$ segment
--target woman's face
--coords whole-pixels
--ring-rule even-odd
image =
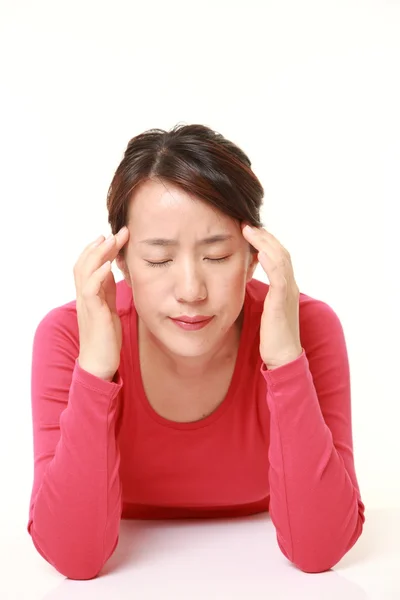
[[[239,223],[214,209],[200,199],[188,195],[185,191],[166,182],[147,180],[135,189],[131,202],[127,224],[130,234],[125,250],[125,259],[118,258],[117,263],[132,291],[137,312],[142,324],[168,352],[181,357],[198,357],[212,353],[213,349],[221,344],[240,315],[244,300],[246,283],[252,278],[257,262],[257,255],[251,255],[249,244],[242,235]],[[188,331],[180,328],[170,319],[184,315],[214,316],[209,324],[197,331]],[[206,244],[202,239],[217,235],[226,236],[225,240]],[[148,240],[159,238],[172,241],[162,243]]]

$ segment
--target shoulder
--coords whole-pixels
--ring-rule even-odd
[[[40,342],[42,343],[54,341],[56,337],[59,341],[63,340],[69,345],[75,349],[79,349],[79,333],[77,317],[76,298],[62,305],[53,308],[42,317],[37,326],[34,335],[34,343]],[[132,289],[122,280],[116,283],[117,293],[116,298],[117,310],[122,322],[124,322],[126,317],[132,309],[133,304]]]
[[[336,314],[332,307],[326,302],[320,299],[315,298],[300,291],[299,303],[300,317],[306,323],[310,321],[327,318],[335,319]],[[253,315],[262,315],[265,299],[271,285],[253,278],[246,286],[246,295],[250,304],[250,313]]]
[[[303,347],[307,348],[313,345],[314,342],[324,340],[333,342],[335,338],[340,338],[342,343],[344,340],[344,334],[342,324],[337,313],[331,305],[325,301],[310,296],[304,293],[300,293],[299,316],[301,338],[302,336]]]
[[[307,347],[312,344],[313,340],[331,336],[335,332],[339,335],[343,335],[342,325],[336,312],[331,305],[321,299],[313,297],[303,292],[300,292],[299,301],[299,311],[300,331],[302,339],[303,347]],[[246,291],[246,300],[249,304],[249,327],[259,327],[264,307],[264,302],[269,290],[270,285],[254,278],[247,284]]]

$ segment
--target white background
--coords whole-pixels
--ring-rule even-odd
[[[265,190],[263,222],[290,252],[300,291],[326,302],[336,311],[344,327],[351,366],[354,451],[357,474],[366,510],[400,508],[399,362],[400,356],[399,216],[400,184],[400,3],[396,1],[339,0],[156,2],[110,1],[0,0],[0,69],[1,309],[2,324],[0,451],[1,471],[0,526],[25,538],[33,470],[30,383],[32,339],[37,324],[48,311],[75,298],[72,266],[85,245],[102,233],[108,235],[106,196],[108,186],[130,138],[151,127],[169,129],[178,122],[206,124],[237,143],[248,154]],[[268,281],[260,265],[254,277]],[[123,278],[114,264],[116,280]]]

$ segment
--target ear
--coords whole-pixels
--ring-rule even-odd
[[[122,273],[125,281],[130,288],[131,286],[131,281],[128,269],[127,268],[125,258],[119,254],[118,254],[115,260],[118,268]]]
[[[249,261],[248,266],[246,278],[246,283],[249,282],[252,278],[255,270],[258,264],[258,253],[250,253]]]

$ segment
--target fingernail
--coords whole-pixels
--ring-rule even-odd
[[[102,241],[102,236],[100,236],[92,243],[91,247],[95,247],[99,245]]]

